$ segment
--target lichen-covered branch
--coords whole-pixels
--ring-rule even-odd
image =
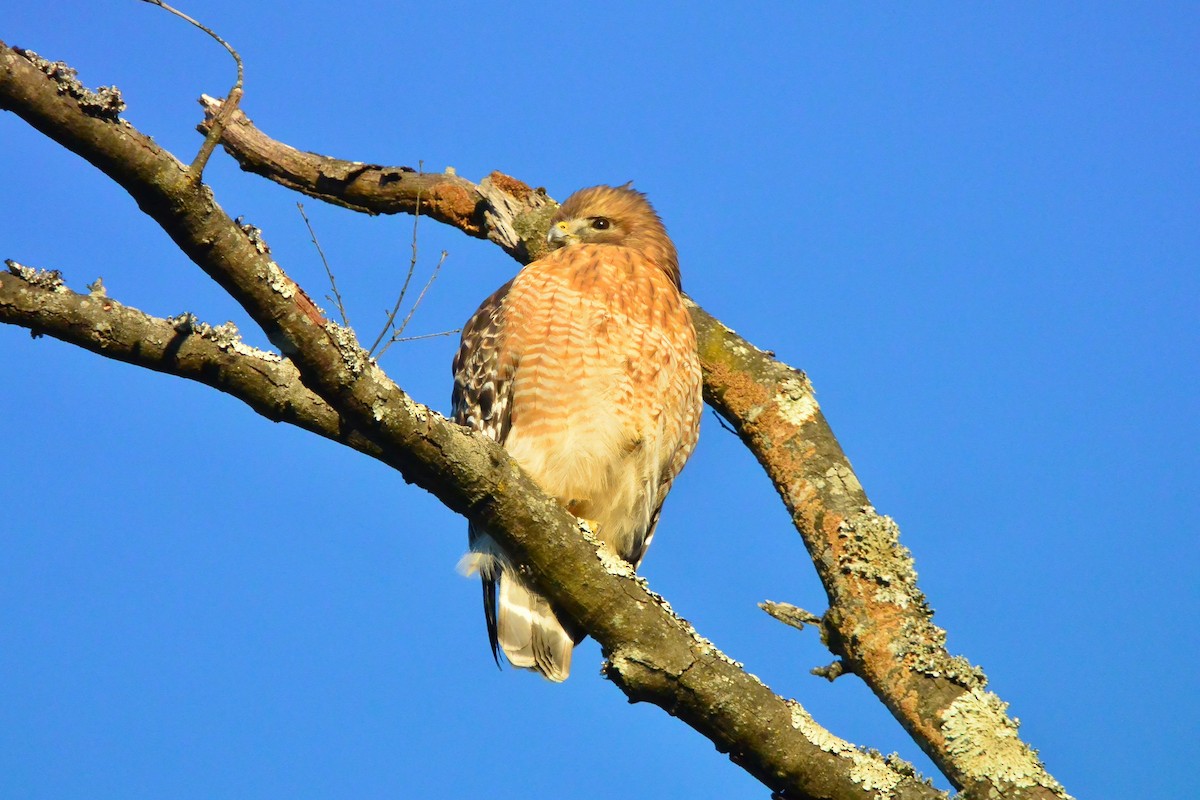
[[[215,326],[201,322],[187,312],[171,318],[158,318],[127,306],[99,291],[81,295],[68,289],[57,272],[34,269],[9,261],[7,272],[0,272],[0,322],[28,328],[34,336],[46,335],[112,359],[205,384],[239,399],[263,416],[275,422],[287,422],[375,457],[382,455],[378,447],[347,424],[321,398],[303,386],[298,371],[288,359],[244,345],[233,323]]]
[[[352,332],[328,322],[274,260],[257,230],[236,223],[219,207],[206,185],[195,185],[180,162],[114,114],[91,114],[78,83],[55,65],[0,43],[0,108],[14,112],[55,141],[85,158],[124,188],[190,258],[235,298],[295,366],[304,384],[405,476],[495,536],[527,572],[528,579],[601,644],[609,661],[608,674],[633,699],[653,702],[697,729],[780,796],[802,798],[926,798],[940,795],[907,769],[845,743],[821,729],[793,702],[783,700],[697,635],[635,576],[601,552],[579,523],[539,489],[496,444],[455,425],[407,396],[358,347]],[[15,275],[31,287],[37,281]]]
[[[705,372],[705,400],[732,424],[770,477],[803,539],[831,603],[821,623],[823,641],[842,661],[841,667],[860,676],[957,787],[984,797],[993,788],[1006,798],[1063,798],[1063,789],[1045,770],[1034,751],[1019,739],[1016,722],[1004,714],[1004,704],[986,688],[982,671],[945,650],[946,632],[932,623],[932,611],[918,585],[911,554],[900,542],[896,522],[875,512],[819,407],[807,377],[749,343],[695,305],[692,310]],[[974,742],[970,748],[962,747],[967,736]]]
[[[1066,794],[1017,734],[1017,727],[995,695],[987,691],[984,673],[945,649],[945,632],[932,623],[932,612],[918,587],[910,553],[900,543],[895,522],[875,512],[818,406],[806,376],[746,342],[700,308],[692,306],[705,374],[705,399],[733,425],[774,483],[805,543],[831,602],[821,627],[828,647],[840,658],[839,671],[852,671],[864,680],[958,789],[998,791],[1000,797],[1061,798]],[[240,139],[225,139],[227,151],[246,168],[283,183],[288,146],[270,139],[239,118]],[[538,216],[555,205],[538,192],[537,214],[521,202],[526,195],[517,191],[494,220],[515,220],[526,245],[504,247],[521,261],[536,253],[545,229]],[[354,201],[372,214],[408,210],[389,206],[383,193],[359,191]],[[457,186],[482,196],[492,191],[484,182],[478,187],[456,176]],[[962,738],[968,728],[978,747],[963,747]],[[451,218],[442,220],[469,234],[480,235]],[[206,111],[213,115],[220,103],[207,102]],[[967,718],[989,724],[964,723]],[[252,138],[253,149],[243,149]]]

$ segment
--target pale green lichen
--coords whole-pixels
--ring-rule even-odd
[[[426,406],[413,400],[405,393],[397,389],[393,394],[394,400],[388,400],[382,394],[376,395],[370,406],[372,418],[377,422],[389,425],[393,422],[394,412],[398,410],[401,414],[420,424],[425,424],[430,419],[430,415],[438,415]],[[369,364],[374,371],[370,378],[377,381],[388,381],[385,375],[375,365]]]
[[[581,536],[592,545],[605,571],[611,574],[635,580],[639,579],[632,565],[618,554],[606,543],[597,537],[591,526],[590,520],[577,519],[577,525]]]
[[[876,600],[891,603],[903,608],[926,608],[925,597],[916,586],[916,573],[910,551],[899,542],[899,529],[892,518],[876,514],[869,505],[862,509],[863,513],[842,521],[839,527],[839,538],[843,539],[845,556],[842,565],[852,573],[877,585]]]
[[[246,344],[242,341],[238,328],[232,321],[216,326],[200,321],[192,312],[185,312],[179,315],[168,317],[166,321],[179,333],[198,336],[216,344],[221,350],[278,364],[284,360],[277,354],[262,350]]]
[[[57,83],[59,94],[66,94],[73,98],[84,113],[94,117],[114,122],[121,121],[119,115],[127,107],[120,92],[115,86],[103,86],[94,91],[89,89],[78,80],[77,70],[60,61],[53,62],[40,56],[35,51],[19,48],[14,49]]]
[[[932,623],[932,611],[916,583],[917,578],[911,554],[899,541],[899,529],[891,518],[877,514],[871,506],[863,506],[860,513],[842,522],[838,528],[845,555],[843,563],[851,574],[875,586],[873,598],[876,602],[891,604],[908,612],[902,620],[899,633],[892,642],[891,650],[896,659],[913,669],[934,677],[945,677],[966,688],[981,687],[987,683],[982,671],[963,658],[949,655],[945,650],[946,632]]]
[[[56,293],[60,293],[69,291],[66,287],[60,271],[39,269],[26,266],[10,259],[6,259],[5,263],[8,268],[9,272],[26,283],[38,288]]]
[[[909,617],[902,622],[899,635],[892,646],[892,653],[914,670],[933,677],[944,677],[966,688],[981,688],[986,686],[987,680],[982,670],[963,657],[949,655],[945,649],[946,631],[925,619]]]
[[[978,687],[962,694],[942,712],[943,728],[949,753],[960,768],[972,779],[987,779],[1000,790],[1006,785],[1022,788],[1045,787],[1064,800],[1072,800],[1063,787],[1048,773],[1034,751],[1018,737],[1018,723],[1007,715],[1008,706],[993,693]]]
[[[377,422],[383,422],[386,416],[387,408],[387,404],[381,397],[376,397],[371,406],[371,414],[373,419]]]
[[[792,727],[801,732],[807,740],[825,752],[838,753],[852,746],[849,742],[837,737],[821,726],[814,719],[801,704],[794,700],[790,699],[786,701],[789,708]]]
[[[431,414],[436,414],[425,405],[412,400],[407,394],[399,391],[400,404],[406,415],[421,424],[425,424],[429,419]]]
[[[297,287],[274,261],[270,261],[267,265],[266,281],[269,287],[283,298],[288,299],[292,298],[297,291]]]
[[[270,254],[271,250],[262,235],[262,230],[254,225],[244,222],[242,217],[238,217],[235,221],[238,226],[247,237],[258,253],[265,255]],[[277,265],[272,264],[277,269]]]
[[[371,363],[369,357],[359,344],[356,336],[352,328],[342,326],[332,321],[327,320],[324,325],[324,329],[336,347],[346,368],[355,376],[360,376]]]
[[[826,470],[822,478],[816,481],[818,488],[825,489],[831,497],[841,495],[858,497],[864,494],[863,488],[856,475],[848,465],[840,463],[835,463]]]
[[[780,382],[774,401],[780,415],[785,421],[794,426],[799,427],[811,421],[818,412],[819,407],[808,381],[794,375]]]
[[[524,246],[530,260],[535,260],[545,254],[549,248],[546,238],[546,234],[549,229],[551,220],[558,207],[554,205],[547,205],[514,216],[511,221],[511,228],[517,243]]]
[[[883,800],[891,797],[894,790],[906,776],[915,777],[917,773],[913,766],[901,760],[894,754],[885,758],[877,751],[860,748],[830,732],[818,724],[810,714],[795,700],[787,700],[793,725],[808,741],[823,751],[848,759],[851,763],[849,774],[852,779],[865,789],[876,792],[876,797]]]

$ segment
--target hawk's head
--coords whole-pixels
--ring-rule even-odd
[[[578,190],[567,199],[552,218],[548,238],[552,248],[582,244],[613,245],[634,249],[656,264],[679,285],[678,261],[676,251],[659,216],[642,193],[631,188],[627,185],[621,187],[599,186]]]

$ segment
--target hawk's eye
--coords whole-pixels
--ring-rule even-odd
[[[610,227],[611,223],[609,219],[602,217],[597,217],[592,219],[591,225],[593,229],[601,230],[605,230]]]

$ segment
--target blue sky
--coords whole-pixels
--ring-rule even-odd
[[[1194,4],[759,5],[737,12],[711,4],[232,3],[179,3],[236,45],[247,63],[246,112],[268,133],[305,150],[479,178],[497,168],[563,198],[579,186],[634,180],[660,210],[680,250],[685,289],[723,321],[811,376],[825,411],[876,507],[897,519],[951,649],[983,667],[1051,771],[1077,797],[1170,796],[1197,747],[1197,428],[1200,274],[1200,12]],[[27,798],[520,796],[764,798],[765,791],[694,733],[652,707],[632,706],[598,675],[599,648],[581,645],[572,679],[561,687],[491,664],[476,587],[452,569],[465,544],[464,523],[390,470],[333,444],[264,420],[217,392],[0,326],[6,467],[0,490],[0,796]],[[807,671],[830,660],[814,635],[783,628],[754,607],[768,597],[823,612],[825,597],[765,476],[708,414],[697,453],[676,485],[642,572],[701,632],[840,736],[930,765],[856,678],[827,683]],[[77,291],[100,274],[114,298],[162,317],[188,310],[213,323],[236,320],[252,343],[267,345],[243,314],[101,175],[6,113],[0,120],[0,256],[61,271]],[[75,65],[86,84],[121,86],[132,122],[187,161],[196,152],[199,93],[224,94],[233,72],[221,49],[177,20],[141,2],[18,4],[0,19],[0,38]],[[308,200],[306,206],[363,339],[378,330],[408,265],[412,218],[369,218]],[[516,267],[498,249],[421,222],[419,279],[450,253],[410,330],[419,334],[457,327]],[[318,296],[326,278],[289,193],[241,171],[219,152],[206,173],[225,209],[261,227],[281,265]],[[397,344],[383,359],[388,372],[416,398],[447,411],[452,339]]]

